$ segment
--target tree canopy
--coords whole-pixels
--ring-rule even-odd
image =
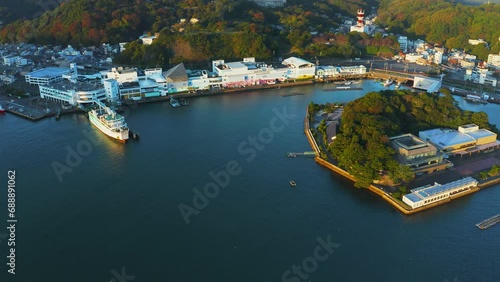
[[[395,181],[408,180],[408,169],[397,163],[394,157],[395,152],[389,145],[390,137],[406,133],[411,133],[418,136],[419,131],[440,127],[455,128],[464,124],[475,123],[481,127],[496,131],[496,127],[488,123],[487,113],[466,111],[459,108],[455,105],[454,100],[449,94],[438,96],[425,93],[415,94],[405,90],[399,90],[393,91],[387,90],[379,92],[372,92],[346,105],[343,112],[341,126],[335,142],[331,144],[329,149],[338,164],[349,172],[358,180],[355,186],[362,187],[367,187],[375,180],[380,179],[380,172],[387,172]]]
[[[486,60],[488,53],[498,53],[500,50],[500,29],[498,29],[498,20],[500,17],[500,4],[489,3],[478,6],[470,6],[444,0],[380,0],[378,23],[388,27],[391,32],[398,33],[407,33],[412,37],[422,37],[429,42],[439,44],[448,48],[464,49],[478,56],[479,59]],[[476,46],[470,46],[467,39],[483,39],[490,44],[491,50],[487,49],[484,45]]]

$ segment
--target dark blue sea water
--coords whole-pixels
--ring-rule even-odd
[[[60,121],[47,119],[34,123],[9,114],[0,117],[1,183],[0,235],[6,234],[7,169],[16,169],[16,275],[7,274],[7,240],[0,236],[0,281],[51,281],[55,282],[114,281],[212,281],[216,282],[319,281],[500,281],[500,226],[481,231],[473,224],[500,212],[500,187],[496,186],[419,214],[406,217],[368,191],[356,189],[352,184],[306,158],[286,159],[285,153],[311,151],[303,132],[303,117],[308,103],[347,102],[384,87],[371,81],[364,81],[364,91],[323,92],[329,85],[319,85],[240,93],[192,99],[189,107],[173,108],[167,103],[141,104],[125,113],[130,128],[140,133],[142,139],[122,145],[109,139],[92,126],[84,115],[63,116]],[[471,105],[457,98],[463,108],[486,111],[493,123],[500,124],[499,105]],[[207,185],[212,198],[192,200]],[[280,97],[280,92],[306,91],[304,96]],[[53,168],[55,162],[69,169],[58,177]],[[188,225],[179,208],[180,204],[191,213]],[[226,176],[218,186],[210,175],[211,173]],[[66,158],[71,150],[81,151],[80,158]],[[293,179],[298,186],[292,189],[288,183]]]

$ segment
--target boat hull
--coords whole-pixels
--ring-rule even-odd
[[[108,136],[114,139],[123,143],[125,143],[129,138],[129,131],[128,129],[117,132],[111,130],[103,124],[102,124],[100,120],[91,113],[89,113],[89,118],[90,122],[102,132]]]

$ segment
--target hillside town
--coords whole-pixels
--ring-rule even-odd
[[[131,101],[157,97],[163,97],[178,93],[192,93],[222,89],[276,84],[303,80],[332,78],[355,74],[365,74],[377,68],[377,61],[374,57],[352,58],[333,64],[321,65],[320,61],[328,62],[327,58],[315,57],[316,62],[295,56],[276,60],[271,63],[261,62],[252,57],[245,58],[241,61],[227,62],[223,59],[213,60],[209,69],[187,69],[183,62],[167,69],[153,68],[140,69],[135,67],[125,67],[113,65],[113,57],[126,49],[128,43],[124,42],[116,45],[106,44],[85,47],[38,45],[24,43],[0,45],[0,54],[2,61],[0,68],[0,80],[3,85],[17,84],[21,88],[18,92],[23,92],[23,86],[28,86],[24,94],[31,97],[38,96],[43,99],[63,104],[66,107],[86,105],[95,100],[112,102]],[[435,92],[441,88],[441,80],[430,77],[432,66],[433,74],[446,73],[446,77],[456,83],[461,81],[465,84],[483,86],[496,90],[500,68],[500,54],[490,54],[487,61],[478,60],[476,56],[460,50],[452,50],[426,43],[424,40],[409,40],[405,35],[396,35],[400,50],[394,50],[393,58],[379,58],[378,68],[405,73],[411,72],[416,73],[424,66],[430,72],[414,80],[414,87]],[[356,21],[346,17],[342,26],[333,31],[337,33],[355,32],[368,34],[372,36],[393,36],[375,25],[376,14],[365,18],[365,10],[358,9]],[[144,34],[137,39],[144,45],[151,45],[159,35]],[[286,1],[260,1],[263,6],[280,6]],[[489,43],[481,39],[470,39],[469,44],[473,45]],[[324,35],[311,31],[312,36],[324,37]],[[191,24],[197,19],[190,19]]]

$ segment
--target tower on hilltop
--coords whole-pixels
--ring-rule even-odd
[[[364,10],[360,9],[358,9],[357,12],[357,26],[359,27],[363,27],[364,25]]]

